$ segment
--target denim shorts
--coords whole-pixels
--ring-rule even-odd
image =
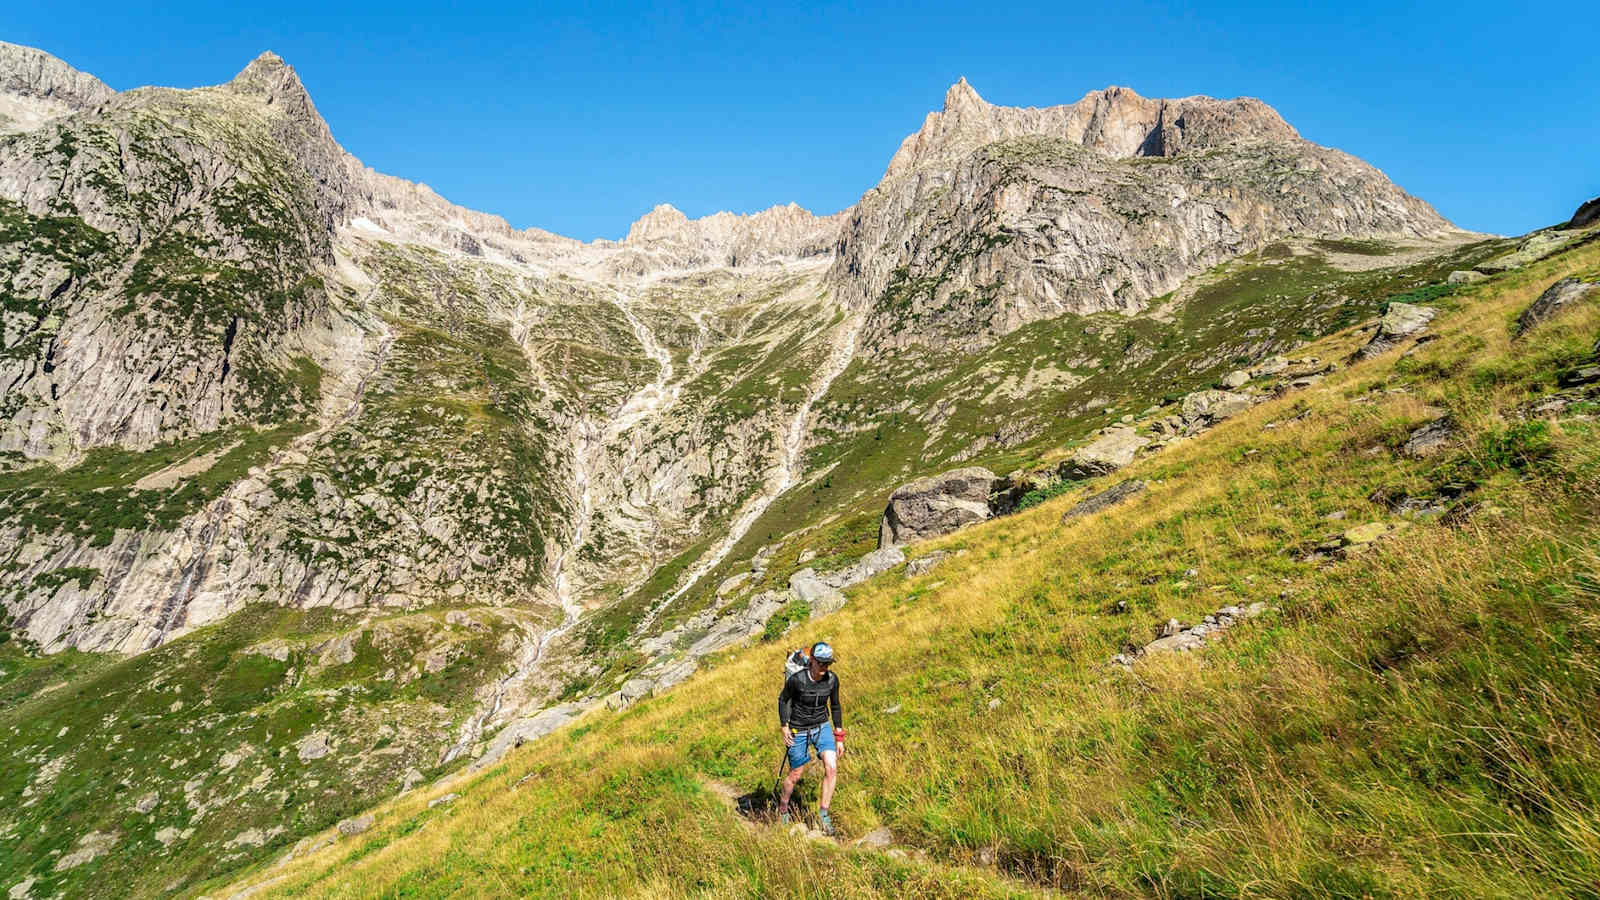
[[[809,747],[815,747],[819,757],[823,751],[836,751],[835,739],[831,723],[826,721],[823,725],[808,729],[793,728],[794,745],[788,749],[789,762],[792,769],[799,769],[810,761]]]

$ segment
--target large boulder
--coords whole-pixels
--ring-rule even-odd
[[[1600,284],[1587,283],[1574,278],[1563,278],[1550,286],[1527,308],[1518,316],[1516,333],[1519,337],[1543,322],[1558,314],[1561,310],[1590,296],[1600,289]]]
[[[1115,427],[1108,430],[1093,442],[1079,449],[1066,461],[1062,464],[1061,473],[1063,477],[1075,479],[1091,478],[1112,473],[1132,462],[1139,450],[1151,442],[1138,434],[1133,428]]]
[[[1206,426],[1238,414],[1250,408],[1253,404],[1252,398],[1246,395],[1227,391],[1215,390],[1201,390],[1186,395],[1181,402],[1181,416],[1186,424]]]
[[[810,614],[813,618],[836,611],[844,605],[846,599],[839,589],[823,581],[814,570],[808,568],[795,573],[789,579],[790,592],[809,606]]]
[[[1369,343],[1358,350],[1354,357],[1359,360],[1370,359],[1399,345],[1402,341],[1422,333],[1437,313],[1436,308],[1399,302],[1392,303],[1381,320],[1377,331]]]
[[[908,483],[893,492],[885,509],[880,530],[879,548],[940,536],[991,517],[990,496],[1001,481],[992,471],[981,467],[966,467]]]
[[[822,573],[815,577],[823,583],[832,587],[841,589],[853,586],[890,569],[906,561],[906,554],[897,546],[880,547],[860,557],[857,562],[843,569]]]
[[[484,753],[468,765],[469,771],[479,771],[495,764],[510,750],[525,743],[545,736],[565,725],[582,712],[584,708],[577,704],[568,703],[544,709],[531,716],[520,717],[502,728],[490,741]]]

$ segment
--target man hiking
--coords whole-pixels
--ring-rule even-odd
[[[835,833],[829,810],[837,779],[837,757],[843,754],[846,733],[843,727],[838,677],[829,671],[834,660],[834,651],[827,643],[819,642],[810,648],[807,666],[788,677],[778,699],[778,713],[782,737],[787,748],[791,773],[784,779],[778,808],[781,824],[790,823],[789,800],[810,759],[809,749],[814,746],[825,768],[818,813],[820,828],[827,836]]]

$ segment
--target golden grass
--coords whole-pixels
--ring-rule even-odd
[[[887,823],[901,844],[926,851],[926,862],[821,845],[742,823],[702,785],[707,775],[747,790],[772,781],[778,757],[772,708],[782,647],[763,645],[721,655],[686,685],[620,713],[594,712],[576,727],[520,750],[479,779],[402,798],[380,808],[373,832],[252,878],[273,880],[268,896],[686,896],[945,897],[1069,892],[1106,896],[1546,896],[1600,891],[1600,666],[1599,449],[1593,424],[1576,420],[1550,429],[1551,458],[1529,465],[1494,449],[1510,431],[1505,410],[1550,386],[1550,368],[1600,332],[1600,309],[1591,303],[1512,346],[1507,323],[1556,276],[1600,267],[1598,244],[1456,293],[1432,343],[1340,371],[1313,389],[1272,401],[1128,470],[1153,487],[1117,510],[1061,527],[1057,518],[1081,493],[920,546],[965,550],[918,580],[888,574],[855,590],[847,607],[787,642],[825,638],[837,646],[851,736],[834,815],[851,835]],[[1365,498],[1378,486],[1426,489],[1446,462],[1400,459],[1392,450],[1436,406],[1448,409],[1468,435],[1448,464],[1479,475],[1478,512],[1457,525],[1409,525],[1364,555],[1325,567],[1299,562],[1294,548],[1365,520],[1400,521]],[[1258,599],[1276,607],[1202,654],[1147,659],[1127,674],[1104,663],[1125,641],[1147,641],[1152,623]],[[1307,350],[1342,359],[1362,338],[1347,331]],[[449,789],[463,796],[431,811],[425,800]]]

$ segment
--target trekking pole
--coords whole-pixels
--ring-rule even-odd
[[[771,792],[773,797],[773,807],[775,813],[777,810],[780,796],[779,791],[784,773],[789,761],[787,747],[780,748],[782,752],[776,778]]]

